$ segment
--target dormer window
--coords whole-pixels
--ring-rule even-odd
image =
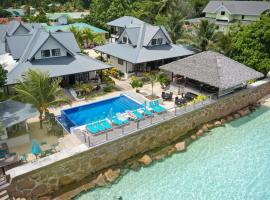
[[[156,45],[157,43],[157,39],[152,39],[151,44],[152,45]]]
[[[128,38],[125,36],[123,36],[122,42],[126,44],[128,42]]]
[[[163,43],[163,39],[162,38],[158,38],[157,40],[157,44],[160,45]]]
[[[163,39],[161,38],[154,39],[156,38],[152,39],[151,44],[152,46],[156,45],[160,45],[163,44]]]
[[[52,55],[53,57],[57,57],[61,56],[61,52],[59,47],[58,49],[52,49]]]
[[[221,15],[225,15],[225,11],[221,11]]]
[[[51,56],[50,51],[51,50],[41,50],[41,57],[43,58],[47,58]]]

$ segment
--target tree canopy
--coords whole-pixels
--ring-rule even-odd
[[[231,35],[231,57],[236,60],[265,74],[270,70],[270,16],[263,16],[260,20],[256,22],[246,26],[242,25],[233,29]]]
[[[7,70],[5,70],[2,66],[1,64],[0,67],[0,88],[3,87],[6,82],[7,76],[7,72],[8,74]]]

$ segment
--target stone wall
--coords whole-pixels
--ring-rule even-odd
[[[22,175],[12,177],[12,185],[9,189],[9,192],[14,195],[21,196],[40,196],[51,193],[66,185],[79,181],[88,176],[96,172],[112,165],[118,164],[127,159],[137,154],[145,152],[149,150],[169,144],[185,134],[189,131],[204,123],[230,114],[255,102],[270,93],[270,81],[264,79],[261,83],[239,92],[223,98],[212,104],[195,111],[186,114],[162,123],[151,128],[145,129],[131,135],[98,147],[87,150],[84,152],[62,160]]]

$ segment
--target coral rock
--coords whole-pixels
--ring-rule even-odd
[[[185,151],[186,149],[186,142],[184,141],[182,142],[180,142],[175,145],[176,150],[180,152],[181,151]]]
[[[120,169],[114,170],[114,171],[111,169],[110,169],[104,173],[104,175],[107,181],[110,182],[110,183],[115,181],[120,175]]]
[[[221,121],[217,121],[213,124],[217,127],[222,126],[222,125]]]
[[[191,138],[193,141],[197,139],[197,136],[194,134],[195,135],[191,135]]]
[[[175,152],[175,148],[173,147],[169,147],[167,153],[168,156],[170,156]]]
[[[95,180],[94,183],[99,186],[105,186],[106,184],[105,176],[101,173]]]
[[[237,113],[232,116],[236,119],[239,119],[241,116]]]
[[[146,165],[148,165],[152,163],[152,160],[150,156],[146,154],[147,155],[145,155],[140,159],[138,161],[143,164]]]
[[[165,159],[163,158],[165,158],[165,154],[160,154],[158,155],[157,155],[153,158],[158,161]]]
[[[202,136],[204,133],[204,131],[200,129],[200,131],[199,129],[196,133],[197,136]]]

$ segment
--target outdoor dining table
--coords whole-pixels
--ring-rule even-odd
[[[5,167],[9,166],[10,165],[15,164],[19,162],[20,162],[20,160],[18,156],[19,155],[15,155],[11,156],[7,158],[1,159],[0,162],[0,167],[2,170],[3,175],[5,175]]]

